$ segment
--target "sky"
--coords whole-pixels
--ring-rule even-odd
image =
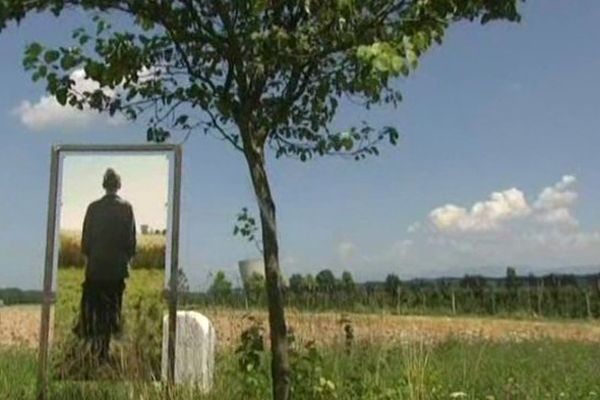
[[[121,177],[121,188],[117,194],[132,205],[136,222],[136,227],[139,232],[141,225],[146,225],[155,230],[162,230],[167,228],[168,189],[169,185],[169,160],[166,155],[149,155],[131,154],[123,155],[81,154],[68,154],[62,157],[60,194],[59,229],[81,231],[84,217],[89,204],[103,196],[102,179],[107,168],[113,168]]]
[[[304,163],[270,157],[267,165],[277,206],[282,268],[285,274],[314,273],[328,267],[338,274],[349,269],[357,280],[382,279],[390,272],[403,277],[460,276],[466,273],[502,274],[508,264],[516,266],[519,273],[540,272],[558,269],[574,271],[600,265],[600,100],[600,45],[600,3],[595,0],[583,0],[575,2],[528,2],[522,5],[523,22],[485,24],[459,23],[448,31],[443,44],[432,49],[421,59],[418,71],[396,83],[405,98],[398,108],[384,107],[368,110],[343,100],[332,128],[342,130],[366,120],[375,126],[393,125],[399,129],[402,139],[397,147],[383,146],[381,156],[358,162],[332,157]],[[61,108],[44,93],[44,84],[32,82],[21,63],[25,44],[38,39],[49,45],[68,45],[71,30],[81,25],[86,15],[74,11],[60,20],[42,14],[0,33],[0,131],[4,135],[0,153],[0,255],[0,286],[41,287],[44,249],[50,148],[53,143],[144,143],[146,130],[143,123],[130,124],[101,115]],[[260,256],[254,246],[232,235],[236,215],[244,205],[256,212],[252,188],[243,156],[226,143],[198,132],[190,137],[183,147],[181,264],[192,286],[203,288],[216,270],[224,270],[234,282],[238,282],[237,261]],[[82,75],[73,75],[79,85],[90,85]]]

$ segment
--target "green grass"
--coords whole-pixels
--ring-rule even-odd
[[[389,345],[355,341],[349,348],[332,346],[325,348],[294,348],[291,357],[294,375],[293,398],[303,400],[372,400],[483,399],[487,400],[590,399],[600,398],[600,380],[596,374],[600,369],[600,348],[597,344],[567,341],[532,341],[501,343],[450,340],[433,346],[421,344]],[[135,270],[128,282],[125,301],[127,337],[123,341],[122,354],[145,357],[149,356],[156,374],[160,355],[160,320],[165,310],[161,295],[163,276],[159,270]],[[232,350],[223,350],[218,354],[214,389],[208,396],[180,387],[174,392],[173,400],[205,399],[210,400],[262,400],[270,398],[269,354],[259,353],[260,363],[249,370],[240,370],[239,355]],[[118,376],[96,382],[52,379],[50,386],[50,399],[63,400],[75,399],[108,400],[142,399],[151,400],[165,399],[164,386],[147,374],[128,374],[120,371]],[[35,399],[37,365],[35,351],[14,347],[0,349],[0,399]],[[58,328],[67,332],[78,310],[82,270],[62,268],[59,273],[59,291],[56,307]],[[53,348],[54,360],[63,348],[58,345]],[[69,343],[68,337],[66,332],[62,337]]]
[[[132,270],[126,284],[123,303],[124,337],[113,341],[112,347],[113,367],[99,370],[89,364],[87,354],[88,347],[72,333],[72,329],[78,317],[81,295],[81,285],[83,281],[83,270],[74,268],[60,268],[58,272],[58,283],[57,300],[55,306],[55,326],[53,346],[51,353],[51,372],[54,376],[72,379],[82,379],[90,375],[108,378],[127,376],[132,379],[150,379],[160,374],[162,327],[162,318],[166,311],[166,303],[162,296],[164,277],[164,271],[146,269]]]
[[[472,343],[450,341],[431,348],[426,346],[412,345],[389,347],[356,343],[349,353],[340,348],[321,349],[313,353],[302,352],[293,357],[295,373],[303,375],[296,378],[295,399],[408,399],[412,400],[457,398],[484,399],[596,399],[600,393],[600,381],[597,375],[600,365],[600,349],[598,345],[572,342],[541,341],[506,344],[495,344],[486,342]],[[266,358],[256,371],[244,374],[240,372],[235,353],[221,355],[218,361],[215,388],[209,397],[182,391],[175,399],[265,399],[269,397],[268,363]],[[163,398],[164,393],[155,383],[79,383],[54,381],[51,386],[51,399],[102,399],[117,400],[134,398],[155,399]],[[36,376],[35,354],[31,351],[16,349],[1,349],[0,354],[0,399],[34,399]]]

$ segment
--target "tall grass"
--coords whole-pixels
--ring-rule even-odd
[[[295,379],[295,399],[367,400],[478,399],[597,399],[600,392],[600,384],[597,373],[600,362],[600,350],[597,345],[573,342],[540,341],[504,344],[494,344],[486,342],[472,343],[449,341],[439,345],[406,344],[388,347],[384,344],[356,344],[352,352],[346,352],[344,346],[317,349],[318,358],[305,352],[302,357],[294,359],[294,372],[305,374],[303,380]],[[239,367],[239,355],[231,351],[218,356],[215,386],[212,392],[206,395],[185,387],[177,387],[172,397],[177,400],[206,399],[227,399],[262,400],[270,397],[269,362],[266,353],[259,368],[250,372],[242,372]],[[51,385],[52,399],[103,399],[114,400],[137,399],[164,399],[165,388],[157,382],[144,382],[130,380],[123,382],[77,382],[53,381]],[[33,399],[35,391],[36,364],[34,351],[17,349],[0,349],[0,399]]]
[[[160,377],[162,332],[162,319],[166,309],[166,303],[162,297],[164,282],[164,275],[162,271],[149,269],[132,270],[124,295],[123,314],[124,333],[120,339],[111,341],[111,363],[107,366],[98,366],[91,354],[88,344],[76,337],[72,330],[79,315],[83,269],[59,269],[57,299],[55,306],[53,348],[51,354],[51,367],[53,376],[63,379],[87,379],[91,377],[99,377],[103,379],[117,379],[154,380]]]

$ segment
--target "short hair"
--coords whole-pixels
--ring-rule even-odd
[[[113,168],[108,168],[105,173],[103,179],[103,188],[107,190],[116,190],[120,189],[121,185],[121,180],[120,175],[115,172]]]

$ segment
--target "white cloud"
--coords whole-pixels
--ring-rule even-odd
[[[533,271],[548,270],[552,268],[589,265],[597,265],[600,261],[600,230],[585,231],[581,229],[575,216],[574,206],[579,198],[575,185],[577,181],[574,176],[566,175],[559,182],[545,187],[540,191],[529,195],[517,188],[493,192],[488,199],[475,202],[469,206],[446,204],[432,210],[425,220],[415,222],[408,227],[404,237],[400,237],[378,248],[366,249],[348,246],[344,248],[352,253],[355,268],[374,271],[385,266],[383,273],[396,272],[406,277],[435,276],[447,274],[486,273],[488,267],[498,267],[493,270],[500,271],[507,265],[527,266]]]
[[[402,258],[406,256],[414,244],[414,241],[410,239],[405,239],[395,242],[397,243],[393,243],[390,249],[390,255],[393,257],[398,258]]]
[[[565,175],[556,183],[548,185],[538,192],[528,193],[518,187],[494,192],[486,199],[464,206],[449,203],[436,208],[419,220],[409,225],[405,232],[385,243],[371,243],[358,238],[337,242],[333,249],[336,265],[352,271],[358,279],[373,279],[375,275],[383,279],[387,273],[397,273],[404,278],[451,275],[462,275],[466,273],[500,274],[504,272],[507,265],[517,266],[520,273],[545,273],[557,268],[600,265],[600,230],[583,230],[575,217],[575,205],[579,197],[576,187],[577,180],[574,176]]]
[[[559,182],[552,186],[547,187],[543,189],[534,205],[537,209],[548,210],[570,207],[576,200],[578,196],[576,192],[568,189],[576,182],[575,177],[566,175]]]
[[[571,208],[577,200],[578,194],[570,188],[576,183],[576,178],[571,175],[564,175],[560,181],[553,185],[547,187],[542,190],[534,204],[535,209],[537,210],[537,220],[544,223],[553,225],[574,226],[578,225],[576,218],[572,215]]]
[[[571,213],[569,209],[565,208],[559,208],[555,209],[552,209],[539,214],[536,216],[537,220],[541,222],[549,225],[572,226],[577,226],[579,223],[575,217]]]
[[[430,220],[437,229],[441,231],[476,232],[490,231],[498,229],[502,222],[528,215],[531,211],[523,193],[515,188],[512,188],[504,191],[492,193],[489,200],[475,203],[470,210],[451,204],[447,204],[431,211],[429,215]]]
[[[600,260],[600,231],[582,231],[574,214],[574,207],[579,195],[575,189],[576,177],[565,174],[558,182],[542,189],[537,196],[532,196],[533,200],[530,204],[522,191],[516,188],[492,193],[488,200],[476,202],[470,208],[447,204],[436,208],[429,213],[428,223],[422,224],[420,229],[413,229],[418,223],[413,224],[408,228],[412,241],[407,251],[397,253],[397,262],[409,265],[440,266],[478,266],[500,264],[558,265],[595,264]]]
[[[413,233],[418,231],[422,226],[421,222],[417,221],[410,225],[407,229],[407,233]]]
[[[352,258],[354,254],[355,250],[355,246],[353,243],[346,241],[342,241],[344,242],[339,243],[337,247],[337,251],[340,261],[345,262],[349,262]]]
[[[572,209],[579,195],[573,188],[577,179],[571,175],[564,175],[559,182],[544,188],[538,195],[534,202],[530,206],[522,190],[512,188],[504,191],[491,193],[489,200],[476,202],[469,209],[452,204],[447,204],[434,209],[429,213],[429,220],[435,231],[449,233],[487,233],[503,229],[510,229],[509,225],[519,222],[529,224],[536,222],[546,225],[559,228],[570,228],[578,226],[578,222],[573,213]],[[414,224],[409,227],[409,234],[413,229]]]
[[[102,121],[114,124],[122,122],[121,118],[115,117],[111,118],[106,114],[101,114],[96,111],[86,108],[82,110],[67,105],[62,107],[53,96],[43,95],[37,102],[33,103],[27,100],[23,100],[13,111],[13,114],[17,115],[25,126],[30,129],[36,131],[40,131],[51,128],[61,128],[66,130],[81,129]],[[78,93],[91,92],[97,90],[100,86],[95,82],[85,78],[85,73],[81,68],[72,72],[70,76],[74,83],[73,90]],[[114,91],[106,90],[105,93],[110,96],[114,95]]]

